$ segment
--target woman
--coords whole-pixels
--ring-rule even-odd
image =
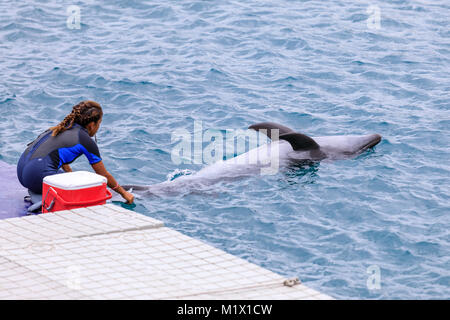
[[[102,121],[103,113],[101,106],[96,102],[87,100],[81,102],[73,107],[72,111],[60,124],[49,129],[37,137],[37,139],[30,143],[18,162],[17,173],[20,183],[34,193],[42,194],[42,185],[44,177],[58,173],[61,167],[66,172],[71,172],[72,170],[69,164],[83,154],[86,156],[89,162],[96,173],[107,178],[107,183],[109,187],[121,195],[128,203],[132,203],[134,199],[133,195],[122,188],[113,177],[106,169],[102,161],[97,144],[92,138],[98,130]]]

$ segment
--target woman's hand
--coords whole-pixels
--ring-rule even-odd
[[[134,196],[121,187],[114,178],[106,169],[102,161],[92,165],[92,167],[96,173],[103,176],[107,178],[107,185],[113,190],[118,193],[126,200],[128,204],[132,204],[134,201]]]
[[[126,201],[127,199],[127,204],[132,204],[134,201],[134,195],[129,192],[125,191],[124,192],[122,195],[122,196]]]

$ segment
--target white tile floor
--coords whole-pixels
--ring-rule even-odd
[[[0,220],[0,299],[333,299],[301,284],[289,287],[282,284],[285,279],[281,276],[165,227],[162,222],[111,204],[98,206],[55,213]]]

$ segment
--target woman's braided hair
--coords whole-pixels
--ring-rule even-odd
[[[56,126],[50,128],[52,132],[52,136],[56,136],[61,133],[68,129],[72,128],[73,124],[76,123],[84,127],[91,122],[95,123],[101,119],[103,115],[103,112],[101,107],[97,102],[89,100],[85,100],[72,107],[72,112],[64,118],[64,120]]]

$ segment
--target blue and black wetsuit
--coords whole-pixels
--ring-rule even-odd
[[[35,193],[42,193],[42,183],[45,176],[56,174],[63,164],[69,164],[83,154],[87,157],[91,165],[101,161],[99,150],[97,145],[89,135],[87,129],[75,123],[73,127],[59,134],[55,137],[51,136],[52,131],[48,130],[37,137],[28,147],[21,156],[17,166],[17,172],[18,178],[21,184]]]

